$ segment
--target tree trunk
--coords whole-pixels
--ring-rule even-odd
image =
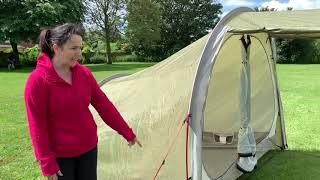
[[[13,50],[13,56],[15,61],[14,65],[17,66],[19,66],[20,65],[19,60],[19,54],[18,50],[17,43],[11,40],[10,39],[10,43]]]
[[[107,36],[105,41],[106,43],[106,49],[107,55],[106,53],[107,57],[106,55],[107,59],[107,64],[112,64],[111,48],[110,43],[110,38],[111,37]]]
[[[110,30],[108,26],[109,25],[104,26],[106,27],[105,30],[106,28],[105,35],[105,41],[106,47],[105,45],[106,49],[106,60],[107,64],[112,64],[111,50],[110,41]]]

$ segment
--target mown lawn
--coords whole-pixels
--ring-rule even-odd
[[[317,137],[320,135],[320,65],[277,65],[278,75],[285,115],[286,127],[289,150],[283,151],[274,151],[270,152],[263,158],[259,162],[260,166],[252,173],[241,177],[240,180],[248,179],[252,180],[259,179],[268,179],[307,180],[320,179],[320,138]]]
[[[285,110],[286,126],[289,150],[285,151],[273,151],[267,154],[263,159],[259,161],[259,167],[253,173],[241,177],[241,179],[320,179],[320,141],[317,137],[320,133],[320,65],[278,65],[278,73],[282,98]],[[23,93],[26,80],[32,69],[26,69],[9,72],[4,69],[0,69],[0,179],[6,180],[15,179],[43,179],[40,172],[38,165],[34,158],[33,150],[30,141],[23,99]],[[118,73],[130,73],[138,71],[152,65],[148,63],[121,63],[110,65],[90,65],[96,79],[101,80],[105,77]]]

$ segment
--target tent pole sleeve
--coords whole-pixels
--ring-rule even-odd
[[[281,97],[279,87],[277,75],[276,65],[277,59],[276,44],[276,40],[275,38],[271,38],[272,55],[273,57],[273,65],[275,80],[277,93],[279,109],[280,121],[281,131],[282,143],[282,147],[283,149],[287,149],[288,148],[286,134],[284,118],[284,114],[283,109]]]

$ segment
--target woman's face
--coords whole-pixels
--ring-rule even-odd
[[[60,47],[55,44],[53,45],[54,53],[55,51],[55,56],[59,62],[59,63],[67,66],[72,68],[73,67],[76,65],[76,61],[80,59],[81,55],[82,40],[81,36],[77,35],[72,35],[70,39],[61,47]]]

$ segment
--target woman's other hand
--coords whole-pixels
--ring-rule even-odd
[[[50,176],[48,176],[48,180],[58,180],[58,174],[59,176],[63,176],[63,175],[60,170],[58,172]]]

